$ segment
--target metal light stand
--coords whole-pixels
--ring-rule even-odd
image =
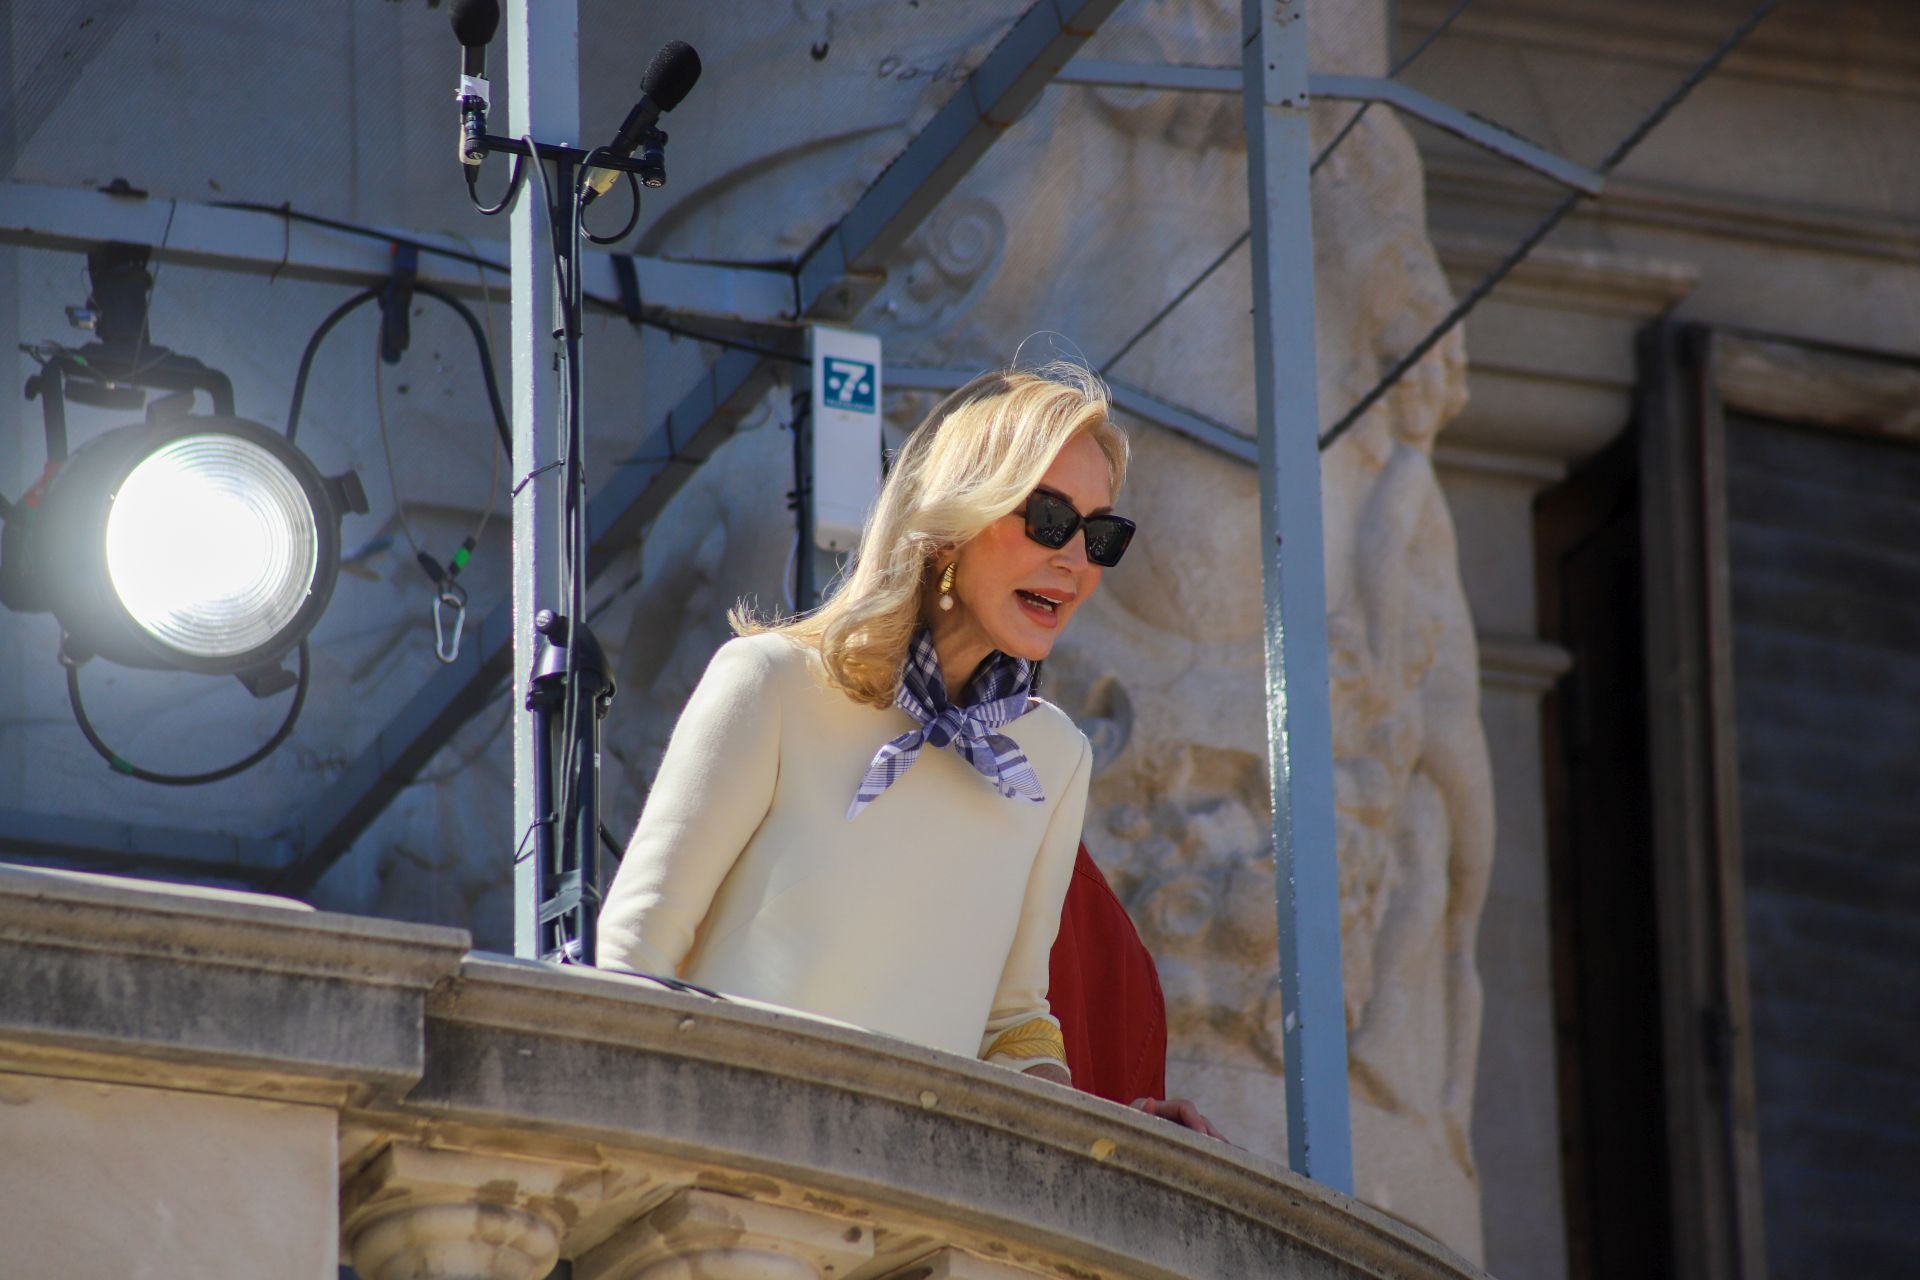
[[[543,609],[534,621],[540,639],[525,704],[534,717],[534,799],[536,812],[557,819],[538,823],[533,836],[537,919],[537,950],[541,959],[591,964],[595,953],[599,896],[599,814],[598,771],[601,725],[616,690],[609,662],[590,629]],[[580,694],[580,713],[573,717],[570,747],[577,771],[565,814],[555,814],[555,738],[566,733],[569,680]]]
[[[537,636],[524,705],[532,716],[532,820],[530,827],[534,939],[533,955],[551,962],[592,964],[595,957],[601,881],[599,780],[600,726],[616,690],[609,662],[583,619],[542,606],[532,622]],[[573,276],[579,212],[575,183],[585,166],[643,175],[657,185],[662,178],[661,135],[635,160],[569,146],[482,134],[479,150],[514,155],[531,164],[554,164],[552,222],[557,281]],[[563,351],[578,352],[579,317],[567,298],[555,309],[556,336],[564,340]],[[576,359],[566,359],[565,376],[572,413],[579,412],[581,381]],[[522,196],[539,185],[537,174],[523,179]],[[573,773],[566,787],[557,773],[571,760]],[[555,811],[559,795],[567,798],[565,814]],[[561,447],[570,452],[579,442],[568,439]]]

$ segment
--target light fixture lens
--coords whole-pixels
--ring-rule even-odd
[[[176,438],[135,465],[115,494],[106,525],[106,561],[112,587],[133,619],[160,642],[195,658],[230,658],[266,645],[295,619],[313,588],[318,568],[320,542],[316,513],[298,478],[281,459],[260,445],[230,434],[208,433]]]

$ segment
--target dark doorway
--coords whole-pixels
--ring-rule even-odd
[[[1640,510],[1636,440],[1630,431],[1561,485],[1541,495],[1535,513],[1541,634],[1573,653],[1573,666],[1543,707],[1543,741],[1549,820],[1549,863],[1564,1178],[1571,1280],[1671,1276],[1654,863],[1649,801]]]
[[[1920,1236],[1920,855],[1920,447],[1909,424],[1920,381],[1915,361],[1663,323],[1643,334],[1637,420],[1623,436],[1535,505],[1540,633],[1573,653],[1572,670],[1546,702],[1543,728],[1569,1269],[1575,1280],[1651,1275],[1691,1280],[1908,1274]]]

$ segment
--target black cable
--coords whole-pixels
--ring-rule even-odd
[[[566,197],[574,202],[571,241],[561,233],[562,206],[556,200],[544,163],[534,161],[547,220],[557,288],[558,328],[562,343],[561,418],[563,437],[563,538],[561,568],[570,628],[584,626],[586,546],[582,417],[580,412],[579,353],[580,274],[578,268],[580,202],[584,189],[584,166]],[[583,700],[579,677],[577,636],[569,635],[564,664],[559,777],[555,786],[555,848],[563,853],[577,801],[576,777],[581,763],[577,754],[577,738]],[[531,136],[524,138],[530,154],[538,155]]]
[[[451,294],[431,284],[415,281],[414,291],[437,300],[454,310],[465,322],[473,338],[500,446],[511,463],[512,452],[510,429],[500,394],[485,331],[472,311]],[[343,302],[327,315],[309,338],[298,367],[285,432],[290,443],[296,437],[308,382],[315,358],[324,339],[349,313],[382,295],[383,289],[376,287],[363,290]],[[410,529],[398,497],[397,478],[392,475],[392,453],[387,440],[385,418],[381,418],[381,434],[389,470],[389,484],[394,486],[395,515],[425,574],[442,590],[445,580],[436,573],[434,562],[424,554]],[[478,539],[488,517],[483,515],[467,545]],[[380,395],[376,380],[375,394]]]
[[[575,169],[573,189],[563,194],[573,202],[566,251],[566,280],[563,352],[566,367],[564,421],[567,438],[566,496],[563,510],[566,539],[565,581],[568,613],[576,629],[585,625],[589,536],[587,521],[588,491],[581,360],[582,317],[583,313],[581,257],[588,164],[584,162]],[[580,803],[576,780],[582,769],[597,768],[597,763],[582,760],[578,751],[583,718],[595,714],[581,685],[578,643],[569,643],[566,668],[566,804],[561,811],[572,828],[574,807]],[[589,886],[584,873],[592,851],[578,849],[583,890]],[[555,237],[560,238],[562,227],[554,226]]]
[[[512,450],[510,424],[498,387],[496,373],[483,326],[471,310],[454,295],[435,285],[415,280],[414,291],[437,300],[449,307],[463,320],[474,340],[486,392],[500,443],[510,459]]]
[[[482,204],[477,195],[478,166],[467,166],[466,183],[470,202],[476,211],[485,216],[494,216],[506,210],[518,192],[523,181],[525,157],[516,156],[511,168],[508,187],[498,202],[492,205]]]
[[[77,724],[88,743],[116,773],[150,783],[169,786],[193,786],[209,784],[234,776],[256,765],[279,747],[293,731],[303,708],[310,685],[310,664],[308,642],[303,638],[297,647],[298,665],[293,700],[280,726],[262,745],[240,760],[215,770],[193,774],[165,774],[139,767],[117,754],[98,734],[86,712],[80,689],[78,664],[66,663],[68,697]]]
[[[262,212],[388,243],[409,246],[420,252],[510,275],[511,268],[471,253],[462,252],[366,226],[303,212],[290,207],[249,202],[215,202],[214,207]],[[668,334],[789,363],[807,364],[804,357],[657,319],[641,317],[640,324]],[[740,263],[685,258],[688,263],[792,271],[793,264],[785,261]],[[608,314],[627,315],[619,300],[581,292],[583,301]],[[516,173],[520,173],[525,157],[516,157]],[[431,286],[416,283],[416,290],[424,292]],[[523,181],[523,173],[513,181]],[[495,206],[494,213],[505,206]]]
[[[626,225],[609,236],[595,236],[586,223],[586,204],[580,210],[580,229],[593,244],[619,244],[634,233],[634,228],[639,225],[639,181],[629,169],[622,169],[619,177],[626,178],[626,189],[634,193],[634,210],[626,216]]]
[[[436,299],[451,308],[463,319],[474,339],[485,388],[501,445],[511,459],[510,427],[498,387],[496,374],[482,326],[471,310],[453,295],[434,285],[415,281],[415,292]],[[310,337],[299,364],[284,435],[290,442],[295,439],[313,362],[324,339],[340,321],[357,308],[380,296],[382,288],[372,287],[357,293],[334,309],[321,323]]]
[[[335,308],[311,334],[299,364],[284,434],[290,443],[295,438],[312,363],[323,340],[336,325],[356,308],[378,297],[382,290],[376,287],[364,289]]]

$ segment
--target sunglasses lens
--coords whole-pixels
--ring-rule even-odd
[[[1070,504],[1055,496],[1044,492],[1036,492],[1029,500],[1026,513],[1027,531],[1031,539],[1055,550],[1065,545],[1080,524],[1080,519]]]
[[[1120,561],[1134,533],[1134,525],[1123,517],[1099,516],[1085,520],[1088,559],[1103,567],[1112,567]]]
[[[1076,532],[1084,528],[1088,560],[1105,568],[1117,565],[1135,532],[1135,524],[1127,518],[1113,515],[1103,515],[1083,519],[1067,500],[1041,489],[1031,495],[1025,511],[1026,532],[1033,540],[1052,549],[1063,548]]]

